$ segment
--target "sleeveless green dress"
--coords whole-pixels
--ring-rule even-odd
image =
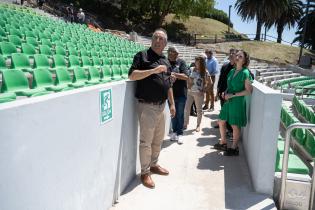
[[[245,127],[247,122],[246,111],[246,105],[245,96],[238,96],[232,98],[225,102],[221,110],[219,115],[219,119],[226,121],[231,125],[236,125],[240,127]],[[238,72],[234,77],[234,74],[236,69],[234,67],[229,73],[227,78],[227,93],[233,94],[245,90],[245,80],[248,79],[251,81],[253,80],[248,69],[244,68]]]

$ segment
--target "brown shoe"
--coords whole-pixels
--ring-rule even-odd
[[[152,189],[155,188],[155,184],[152,179],[149,173],[145,174],[142,174],[141,177],[141,181],[144,186]]]
[[[168,175],[169,173],[169,171],[163,168],[158,165],[154,166],[153,165],[150,169],[151,172],[155,174],[164,175]]]

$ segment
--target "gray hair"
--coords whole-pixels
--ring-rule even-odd
[[[166,44],[168,39],[168,38],[166,30],[162,28],[159,28],[155,30],[153,34],[153,37],[155,33],[159,31],[164,33],[165,34],[165,38]]]

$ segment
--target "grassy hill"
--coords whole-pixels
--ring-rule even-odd
[[[292,46],[271,42],[249,41],[243,41],[241,42],[226,42],[214,44],[198,44],[198,47],[202,48],[211,47],[215,48],[217,51],[224,52],[228,53],[230,48],[244,49],[244,50],[249,52],[251,57],[273,62],[285,64],[296,64],[298,60],[299,52],[300,48]],[[203,38],[212,37],[216,34],[218,38],[223,37],[227,34],[228,26],[221,22],[217,21],[213,19],[190,16],[186,21],[174,19],[174,15],[167,15],[164,24],[167,30],[169,35],[173,41],[181,41],[182,38],[195,33],[200,34],[207,35],[202,37]],[[240,34],[235,29],[230,29],[231,33],[238,35]],[[312,54],[310,51],[306,50],[305,52]]]
[[[285,64],[296,64],[298,60],[299,52],[300,48],[292,46],[271,42],[250,41],[245,41],[241,42],[229,42],[214,44],[210,44],[206,45],[204,44],[200,44],[197,46],[201,48],[212,47],[218,51],[227,53],[231,47],[232,48],[243,49],[249,53],[251,57],[273,62]],[[307,52],[311,54],[311,52],[307,50],[302,51]]]
[[[169,25],[172,24],[172,23],[181,27],[180,29],[186,28],[187,33],[194,34],[194,33],[198,34],[201,34],[211,36],[217,35],[222,37],[223,36],[227,33],[228,27],[227,25],[223,23],[213,19],[196,17],[197,16],[191,16],[186,20],[185,21],[174,19],[174,15],[172,14],[165,17],[165,24]],[[235,34],[239,34],[238,32],[231,28],[230,32]]]

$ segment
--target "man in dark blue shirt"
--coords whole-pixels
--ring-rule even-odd
[[[178,141],[178,144],[182,144],[184,140],[180,137],[183,135],[184,115],[184,111],[186,102],[187,94],[187,84],[186,80],[188,79],[188,74],[187,67],[185,61],[179,58],[178,57],[179,52],[177,48],[174,46],[168,48],[168,59],[170,63],[171,67],[171,76],[174,81],[173,88],[174,101],[175,101],[176,114],[174,118],[172,118],[172,128],[173,132],[171,135],[171,141]]]

